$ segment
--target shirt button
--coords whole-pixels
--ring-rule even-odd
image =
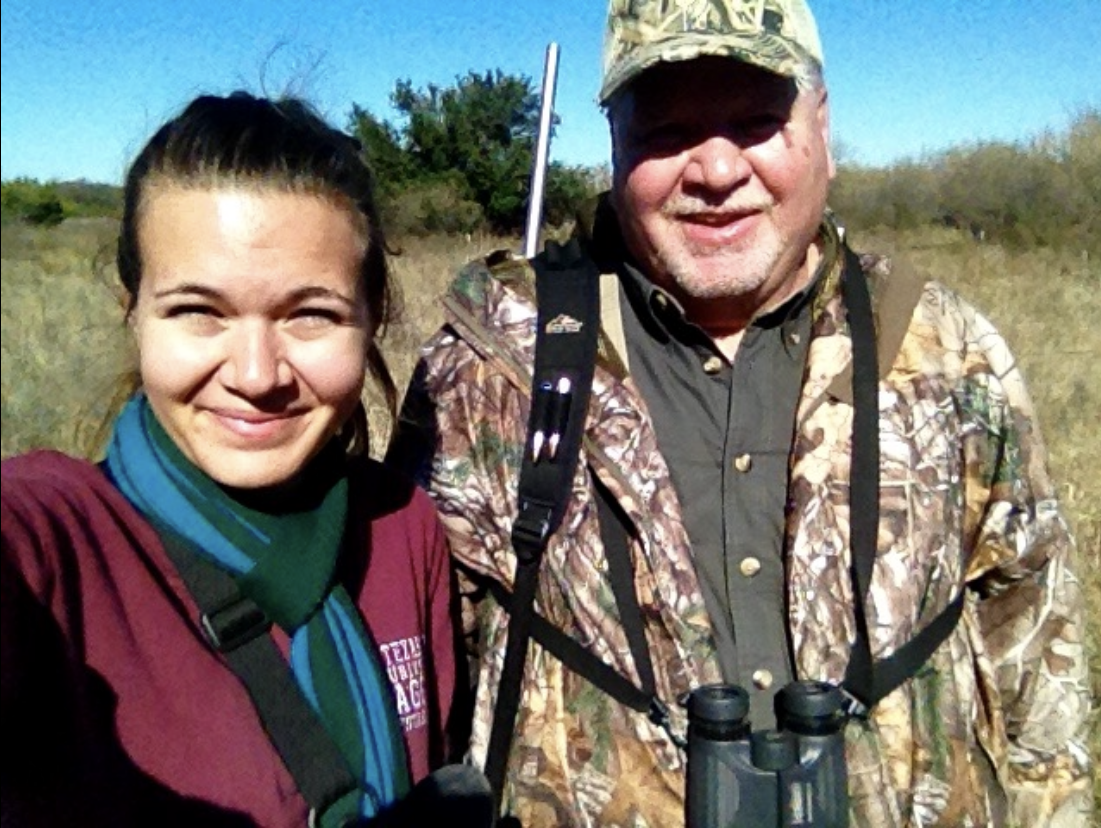
[[[752,467],[752,458],[750,454],[744,453],[737,456],[734,460],[734,466],[736,470],[743,473],[747,473]]]
[[[752,680],[755,686],[761,690],[767,690],[773,685],[773,676],[769,670],[765,669],[757,669],[752,675]]]
[[[661,310],[665,310],[668,306],[668,299],[663,293],[655,293],[653,296],[653,303]]]
[[[702,367],[705,373],[709,375],[713,375],[719,373],[722,369],[723,365],[723,361],[719,356],[712,355],[705,360]]]
[[[747,557],[740,563],[739,568],[742,575],[748,578],[755,576],[761,570],[762,565],[759,559],[755,557]]]

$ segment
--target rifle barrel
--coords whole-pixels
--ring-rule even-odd
[[[541,99],[541,110],[535,155],[531,177],[527,219],[524,237],[523,256],[530,259],[536,255],[542,218],[546,171],[553,115],[558,65],[559,48],[557,43],[551,41],[546,51]]]

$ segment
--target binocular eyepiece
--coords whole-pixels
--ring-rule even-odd
[[[743,688],[730,684],[705,685],[693,691],[688,697],[688,724],[686,828],[847,828],[849,809],[843,733],[846,718],[840,689],[824,682],[799,681],[788,684],[775,697],[776,730],[751,731],[749,720],[749,696]]]

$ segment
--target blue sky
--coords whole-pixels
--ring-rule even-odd
[[[118,183],[130,158],[155,128],[197,93],[245,89],[272,92],[292,91],[309,97],[336,125],[344,125],[353,102],[391,118],[388,99],[397,78],[446,85],[468,71],[496,68],[529,76],[538,88],[548,41],[559,42],[561,51],[556,110],[562,121],[551,149],[552,159],[592,165],[608,160],[607,128],[596,105],[605,0],[178,0],[5,0],[0,13],[0,73],[2,178],[76,179]],[[843,160],[880,165],[978,141],[1018,141],[1067,126],[1082,109],[1101,107],[1101,0],[819,0],[813,3],[824,45],[835,137],[843,148]]]

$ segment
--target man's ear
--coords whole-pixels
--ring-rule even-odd
[[[831,181],[836,176],[836,166],[832,151],[828,92],[823,88],[816,113],[817,124],[825,150],[827,162],[828,177]]]

